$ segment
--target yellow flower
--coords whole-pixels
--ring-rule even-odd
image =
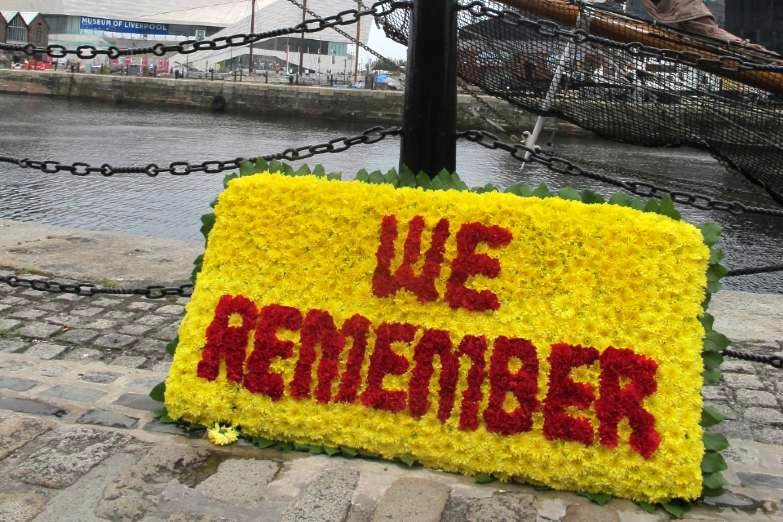
[[[239,431],[232,426],[224,426],[218,423],[215,423],[214,427],[207,429],[208,440],[213,444],[220,446],[230,445],[238,440]]]

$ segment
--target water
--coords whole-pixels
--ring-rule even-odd
[[[273,119],[145,107],[129,107],[38,97],[0,95],[0,155],[67,162],[82,161],[93,164],[142,165],[180,160],[198,161],[256,156],[360,132],[365,126],[348,121],[332,122],[296,119]],[[91,176],[82,178],[62,173],[51,175],[4,165],[0,165],[0,217],[80,228],[128,232],[145,236],[190,240],[200,240],[200,216],[209,211],[209,204],[221,190],[223,175],[162,176],[154,179],[141,175]],[[556,136],[553,152],[618,177],[643,179],[659,185],[760,206],[775,205],[760,190],[736,174],[729,173],[706,153],[689,149],[646,149],[597,140]],[[781,263],[783,247],[783,219],[682,209],[688,221],[698,224],[711,220],[723,225],[727,264],[731,267],[761,266]],[[464,142],[458,148],[458,172],[471,187],[491,183],[504,187],[517,182],[545,183],[552,189],[570,185],[608,195],[617,190],[589,180],[570,178],[533,164],[521,171],[519,163],[504,154]],[[359,146],[344,153],[316,158],[329,171],[342,171],[349,177],[361,168],[386,170],[397,165],[399,140],[390,139],[371,146]],[[727,279],[726,288],[760,292],[783,293],[783,275],[761,275]]]

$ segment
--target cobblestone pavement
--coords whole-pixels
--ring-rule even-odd
[[[385,462],[259,449],[241,443],[222,450],[208,444],[201,433],[187,433],[154,420],[153,412],[160,405],[147,397],[148,391],[164,378],[171,360],[164,347],[174,337],[187,300],[181,298],[157,301],[136,298],[54,295],[0,285],[0,521],[85,521],[104,520],[185,521],[431,521],[654,521],[669,518],[662,512],[647,514],[631,502],[616,499],[600,507],[577,495],[497,483],[478,485],[470,478]],[[757,364],[727,360],[722,384],[705,389],[705,399],[719,408],[729,419],[719,427],[730,439],[727,495],[696,506],[687,516],[694,520],[783,520],[783,372]],[[753,338],[753,320],[740,317],[726,324],[737,348],[763,353],[783,353],[782,342]],[[752,309],[758,298],[731,294],[720,306],[728,310]],[[783,297],[763,319],[783,323]]]

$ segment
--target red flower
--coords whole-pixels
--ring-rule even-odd
[[[395,294],[399,289],[404,288],[415,294],[420,302],[434,302],[439,296],[434,282],[439,276],[444,257],[445,243],[449,236],[449,222],[442,218],[436,225],[433,231],[431,245],[426,254],[420,276],[415,276],[414,267],[420,257],[422,235],[425,225],[423,216],[415,216],[409,223],[408,233],[404,246],[403,260],[393,276],[391,272],[391,263],[395,255],[394,244],[398,236],[396,215],[383,217],[381,227],[380,242],[376,255],[377,263],[373,278],[373,293],[378,297],[389,297]]]
[[[459,367],[459,360],[452,350],[452,343],[448,333],[443,330],[427,329],[414,350],[415,366],[413,370],[409,385],[409,412],[415,419],[424,415],[430,409],[430,403],[428,398],[430,383],[433,372],[433,359],[435,355],[439,356],[441,364],[438,419],[444,423],[449,417],[453,407]]]
[[[383,380],[385,375],[402,375],[408,370],[409,362],[405,357],[394,352],[391,348],[393,342],[412,342],[416,332],[417,328],[411,324],[383,323],[376,330],[376,341],[375,348],[371,357],[367,380],[367,387],[360,400],[367,406],[377,409],[398,412],[404,410],[406,406],[406,391],[398,390],[387,390],[383,388]]]
[[[258,313],[255,304],[247,298],[241,295],[237,296],[223,295],[220,299],[216,308],[214,317],[206,332],[207,342],[202,351],[202,357],[197,366],[197,376],[212,381],[217,378],[221,360],[225,360],[227,380],[231,382],[242,382],[244,371],[244,364],[249,331],[255,326]],[[241,317],[241,324],[237,326],[229,326],[230,318],[235,314]]]
[[[496,339],[490,363],[490,394],[488,406],[484,413],[484,417],[488,431],[508,435],[528,431],[532,428],[532,414],[538,408],[537,389],[538,363],[535,346],[529,340],[501,336]],[[505,412],[503,404],[508,392],[513,393],[520,405],[511,412]],[[522,366],[514,375],[509,371],[508,364],[512,356],[522,361]]]
[[[348,403],[352,403],[356,400],[356,396],[361,382],[361,370],[365,355],[367,343],[367,337],[372,323],[366,318],[357,314],[344,323],[341,330],[341,334],[345,337],[351,337],[353,340],[353,344],[349,352],[345,370],[342,377],[336,400],[337,402]]]
[[[312,367],[317,357],[316,346],[321,344],[321,356],[318,368],[318,384],[316,390],[316,397],[319,402],[324,403],[329,402],[331,395],[331,383],[338,375],[339,357],[344,345],[345,339],[336,329],[331,315],[325,311],[315,310],[309,310],[303,322],[300,340],[301,347],[299,357],[294,372],[294,376],[289,386],[292,397],[300,399],[309,398],[312,381]]]
[[[656,391],[657,385],[655,378],[657,363],[652,359],[639,355],[628,349],[617,349],[609,346],[600,356],[601,373],[600,382],[600,396],[596,404],[596,413],[599,420],[599,439],[605,447],[614,448],[618,443],[618,423],[627,416],[632,431],[629,442],[631,447],[646,459],[650,458],[660,444],[661,439],[654,427],[656,418],[642,407],[642,400]],[[623,377],[631,381],[621,388],[620,383]]]
[[[475,431],[479,425],[478,411],[482,396],[481,387],[485,378],[485,354],[487,347],[487,341],[485,337],[466,335],[462,340],[458,349],[458,354],[467,356],[471,359],[472,364],[467,376],[467,387],[462,396],[462,408],[460,417],[459,428],[465,431]]]
[[[595,399],[593,387],[589,384],[574,382],[569,376],[572,369],[580,366],[593,364],[599,357],[598,351],[591,347],[574,346],[566,344],[554,344],[552,348],[549,359],[550,363],[549,386],[543,409],[544,417],[543,434],[549,440],[567,440],[581,442],[588,446],[592,445],[594,437],[593,427],[588,419],[575,418],[566,413],[566,408],[572,406],[582,409],[588,409]]]
[[[500,305],[496,294],[488,290],[477,291],[466,287],[465,284],[472,275],[483,275],[490,278],[496,278],[500,271],[500,264],[498,260],[487,255],[474,253],[476,248],[480,243],[486,243],[493,248],[498,248],[507,244],[511,241],[512,235],[509,230],[496,226],[487,226],[480,223],[469,223],[462,226],[457,234],[457,255],[451,265],[452,272],[447,284],[445,298],[452,308],[463,308],[474,311],[497,310]]]
[[[256,330],[254,349],[247,361],[248,372],[244,380],[245,387],[251,392],[265,394],[275,400],[279,400],[283,396],[284,386],[282,375],[278,373],[270,372],[270,366],[273,359],[277,357],[285,359],[293,355],[294,342],[281,340],[275,335],[280,328],[294,331],[299,330],[302,324],[302,316],[299,310],[291,307],[276,305],[268,305],[261,310],[258,326]]]

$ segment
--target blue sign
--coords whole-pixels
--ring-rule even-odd
[[[168,24],[126,21],[127,20],[116,20],[88,17],[81,17],[80,28],[86,30],[96,30],[121,33],[134,34],[157,35],[166,35],[170,32]]]

